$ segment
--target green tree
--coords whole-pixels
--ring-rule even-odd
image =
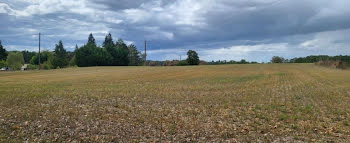
[[[79,48],[78,49],[78,44],[77,46],[76,44],[75,49],[73,53],[73,57],[72,57],[69,62],[69,66],[76,66],[77,65],[76,62],[76,53]]]
[[[91,44],[89,44],[80,48],[76,51],[75,58],[76,63],[79,67],[98,66],[103,66],[110,65],[113,58],[112,57],[104,48],[100,48],[95,46]]]
[[[111,64],[112,65],[117,65],[117,50],[113,41],[112,35],[109,33],[110,34],[106,35],[105,40],[103,43],[103,46],[106,50],[113,58]]]
[[[6,60],[6,59],[8,55],[8,53],[7,52],[5,48],[4,50],[4,46],[3,48],[2,43],[0,39],[0,60]]]
[[[76,66],[76,61],[75,54],[69,62],[69,66]]]
[[[97,63],[94,55],[96,51],[96,50],[95,46],[91,45],[87,44],[89,45],[85,45],[77,50],[75,55],[76,59],[76,62],[78,66],[83,67],[93,66],[97,66]]]
[[[69,62],[68,58],[68,54],[66,50],[64,48],[62,41],[59,41],[58,45],[57,43],[56,45],[54,53],[54,58],[53,56],[52,64],[53,68],[63,68],[67,66],[68,66]]]
[[[129,52],[129,65],[132,66],[137,66],[142,64],[141,54],[137,49],[135,45],[132,44],[128,46]]]
[[[199,65],[200,62],[197,52],[192,50],[190,50],[187,52],[188,58],[186,60],[189,65]]]
[[[241,61],[237,63],[240,64],[248,64],[250,63],[245,60],[245,59],[241,59]]]
[[[272,56],[271,62],[274,63],[283,63],[285,61],[284,58],[278,56],[274,56],[273,58]]]
[[[109,33],[110,34],[106,35],[105,40],[103,43],[103,47],[106,47],[104,48],[109,47],[113,47],[114,45],[113,39],[111,34]]]
[[[116,50],[117,55],[116,58],[117,56],[116,62],[117,60],[117,65],[120,66],[127,66],[129,64],[129,60],[128,56],[129,54],[129,50],[127,46],[122,39],[120,39],[116,42],[116,46],[117,52]]]
[[[30,52],[26,50],[24,51],[22,51],[22,52],[24,59],[25,63],[29,64],[31,59],[37,54],[34,52]]]
[[[188,60],[181,60],[183,61],[178,61],[180,62],[176,63],[176,66],[186,66],[190,64],[186,61]]]
[[[13,52],[9,53],[9,54],[7,58],[7,62],[9,67],[15,70],[19,70],[25,62],[24,61],[23,54],[19,52]]]
[[[96,46],[95,38],[94,38],[92,33],[90,33],[88,40],[88,41],[87,45],[92,44]]]
[[[40,59],[41,63],[43,63],[47,61],[51,58],[52,59],[54,55],[52,52],[45,50],[46,51],[42,51],[40,55]],[[36,55],[32,57],[31,61],[30,59],[30,64],[37,65],[39,64],[39,56],[37,52]]]
[[[91,33],[87,44],[80,48],[75,51],[75,59],[76,63],[79,67],[98,66],[103,66],[110,65],[113,59],[113,57],[108,53],[106,49],[95,46],[97,45],[94,43],[94,39],[92,35]]]
[[[79,48],[77,44],[76,44],[74,52],[76,52]]]

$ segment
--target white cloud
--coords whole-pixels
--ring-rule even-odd
[[[148,51],[149,55],[149,56],[158,55],[162,55],[162,58],[158,59],[160,60],[166,60],[179,59],[180,55],[184,59],[187,57],[185,53],[189,50],[193,50],[197,51],[199,55],[201,60],[211,61],[214,60],[235,60],[237,61],[243,59],[253,60],[253,59],[250,54],[253,54],[257,52],[261,53],[280,53],[287,52],[289,47],[290,46],[286,43],[276,43],[274,44],[269,44],[247,45],[240,45],[232,46],[225,48],[213,48],[209,49],[197,48],[193,48],[189,47],[185,48],[165,49],[152,50]],[[272,55],[268,54],[267,56],[271,56]]]
[[[308,40],[300,44],[301,47],[309,50],[322,51],[329,51],[327,52],[337,51],[341,52],[344,51],[344,53],[349,52],[350,50],[348,50],[350,45],[350,37],[348,36],[350,32],[350,29],[344,29],[346,30],[341,30],[331,31],[321,32],[314,34],[313,38],[310,40]]]
[[[264,53],[275,53],[286,52],[288,48],[288,44],[286,43],[276,43],[272,44],[268,44],[250,45],[240,45],[232,46],[227,48],[209,49],[201,49],[198,51],[201,56],[201,59],[209,61],[214,60],[238,60],[250,58],[251,54],[258,52],[263,54]]]
[[[8,4],[4,3],[0,3],[0,13],[4,13],[11,14],[11,15],[14,14],[14,11]]]

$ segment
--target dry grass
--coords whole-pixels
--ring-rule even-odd
[[[218,142],[224,141],[237,142],[324,142],[332,141],[339,142],[346,142],[350,140],[350,71],[331,69],[316,66],[312,64],[272,64],[270,65],[233,65],[186,67],[101,67],[62,69],[61,70],[0,73],[0,142],[20,142],[24,141],[35,142],[109,142],[113,141],[122,142],[178,141],[183,142],[211,141]]]

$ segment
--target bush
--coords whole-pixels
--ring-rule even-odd
[[[30,65],[27,66],[28,70],[37,70],[39,67],[39,65],[28,64]]]
[[[339,61],[325,60],[324,61],[320,61],[315,64],[318,65],[328,67],[340,69],[346,69],[350,68],[350,63],[346,62]]]
[[[185,60],[179,62],[175,65],[178,66],[186,66],[190,64]]]
[[[47,70],[52,69],[50,64],[46,63],[48,62],[43,62],[45,63],[41,64],[41,69],[43,69]]]
[[[42,64],[41,65],[41,69],[49,70],[52,69],[53,69],[57,68],[52,65],[53,58],[50,58],[50,59]]]

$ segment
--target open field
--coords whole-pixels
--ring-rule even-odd
[[[350,71],[331,69],[316,66],[312,64],[267,64],[265,65],[233,65],[182,67],[105,67],[75,68],[46,71],[6,72],[0,73],[0,142],[19,141],[39,142],[46,141],[70,142],[75,141],[89,141],[93,142],[114,141],[136,142],[141,141],[179,141],[183,142],[200,141],[267,142],[325,142],[329,141],[346,142],[350,140]]]

